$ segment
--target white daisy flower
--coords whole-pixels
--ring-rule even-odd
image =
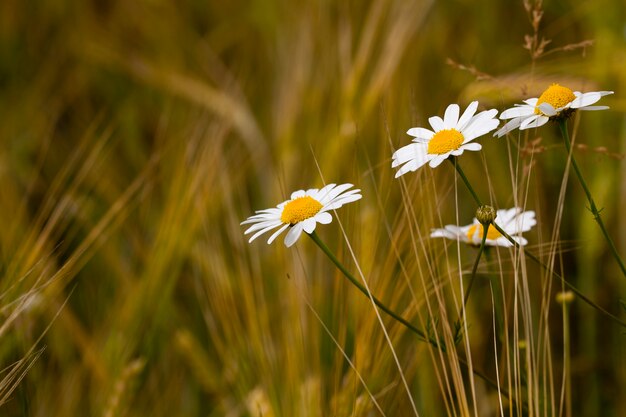
[[[414,137],[413,142],[397,150],[393,155],[392,169],[401,165],[395,176],[396,178],[410,171],[415,171],[426,163],[432,168],[436,167],[449,157],[461,155],[465,150],[472,151],[478,151],[482,148],[480,144],[471,142],[475,139],[493,130],[498,126],[499,122],[496,116],[498,110],[492,109],[475,115],[479,102],[473,101],[459,118],[459,106],[455,104],[448,105],[443,119],[437,116],[429,118],[429,122],[434,131],[420,127],[408,129],[407,134]]]
[[[534,211],[528,211],[522,212],[522,209],[515,207],[507,210],[498,210],[494,222],[499,226],[520,245],[523,246],[528,243],[526,239],[520,236],[522,232],[528,232],[536,223]],[[485,227],[474,217],[472,224],[464,226],[447,225],[442,229],[433,229],[431,233],[431,238],[440,237],[461,241],[471,245],[480,246]],[[500,246],[509,247],[513,246],[493,225],[489,225],[485,245],[490,246]]]
[[[328,224],[333,220],[329,211],[339,208],[343,205],[363,198],[359,189],[346,190],[354,186],[350,184],[329,184],[321,189],[298,190],[292,193],[290,199],[280,204],[275,208],[256,211],[257,213],[240,224],[254,224],[243,233],[247,234],[257,232],[248,240],[251,242],[262,234],[279,227],[270,237],[267,243],[272,243],[279,234],[289,228],[284,240],[285,246],[290,247],[297,241],[303,231],[309,234],[313,233],[317,223]]]
[[[582,93],[553,83],[549,88],[544,91],[539,98],[533,98],[524,100],[524,104],[517,104],[512,108],[506,110],[500,114],[500,119],[512,119],[494,134],[494,136],[500,137],[517,128],[521,130],[542,126],[550,120],[569,117],[576,110],[604,110],[610,108],[607,106],[591,106],[595,103],[602,97],[613,93],[613,91],[605,91]]]

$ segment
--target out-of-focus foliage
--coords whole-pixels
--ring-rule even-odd
[[[329,333],[335,337],[387,415],[411,415],[412,408],[371,304],[349,286],[317,249],[305,239],[292,250],[258,241],[248,246],[239,223],[254,211],[283,201],[292,190],[320,186],[325,182],[351,182],[363,189],[364,200],[341,211],[344,228],[375,294],[422,325],[443,318],[425,317],[423,307],[433,288],[422,288],[417,276],[442,252],[440,243],[422,243],[427,251],[416,256],[411,242],[426,242],[430,228],[453,222],[469,223],[475,207],[460,183],[456,201],[454,171],[446,165],[432,173],[428,167],[405,182],[395,181],[390,164],[392,151],[409,142],[406,129],[424,124],[454,101],[464,105],[477,98],[485,108],[504,109],[556,82],[585,90],[615,90],[605,101],[611,111],[584,114],[576,123],[576,154],[622,254],[626,252],[626,184],[624,177],[626,90],[626,14],[623,2],[606,0],[544,2],[539,37],[552,40],[546,50],[593,40],[593,46],[555,51],[532,61],[523,36],[534,33],[522,2],[402,0],[347,1],[160,1],[1,0],[0,4],[0,374],[0,414],[7,416],[197,416],[377,416],[371,399]],[[593,299],[618,316],[625,285],[591,217],[578,184],[571,180],[564,202],[557,201],[566,157],[554,125],[507,139],[481,138],[485,151],[461,160],[478,191],[502,207],[514,204],[514,194],[527,197],[525,206],[537,211],[540,224],[530,237],[531,247],[545,259],[556,253],[556,269]],[[624,332],[578,300],[572,309],[572,407],[583,415],[626,416]],[[443,393],[439,357],[393,322],[384,318],[420,415],[462,415]],[[529,279],[540,311],[550,323],[550,334],[537,334],[536,346],[550,345],[552,404],[560,401],[562,351],[561,307],[540,304],[558,290]],[[490,288],[485,281],[475,289],[470,337],[476,366],[494,378],[491,326]],[[319,232],[350,268],[355,268],[336,222]],[[496,392],[476,378],[481,415],[498,415]],[[463,265],[473,263],[474,251],[462,251]],[[404,226],[410,223],[421,234],[410,239]],[[532,267],[528,276],[544,276]],[[447,253],[455,267],[456,253]]]

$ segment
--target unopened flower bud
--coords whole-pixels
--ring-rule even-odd
[[[575,294],[571,291],[564,291],[566,292],[561,292],[557,293],[555,298],[557,303],[562,304],[569,304],[574,301],[575,297]]]
[[[476,217],[479,222],[485,226],[491,224],[495,220],[496,216],[496,211],[492,206],[485,205],[478,208],[476,212]]]

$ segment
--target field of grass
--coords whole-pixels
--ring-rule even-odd
[[[370,1],[200,0],[163,1],[1,0],[0,13],[0,416],[481,416],[626,416],[626,280],[595,221],[555,123],[494,138],[491,133],[476,140],[484,149],[457,158],[478,195],[498,210],[516,206],[536,212],[537,225],[528,233],[525,249],[490,247],[481,257],[466,309],[461,305],[479,249],[458,241],[429,238],[432,228],[472,222],[477,206],[452,165],[427,166],[396,179],[391,164],[393,151],[410,143],[407,129],[422,126],[452,103],[502,111],[558,83],[580,91],[615,91],[598,102],[610,110],[576,113],[568,122],[575,157],[621,258],[626,258],[626,4],[619,0],[499,1],[374,0]],[[317,233],[348,270],[388,307],[427,335],[428,343],[376,307],[354,287],[307,235],[287,249],[282,236],[269,246],[262,237],[249,244],[241,222],[258,210],[278,205],[298,189],[321,188],[326,183],[353,183],[364,198],[337,211],[331,224],[318,226]],[[566,289],[561,276],[580,293],[570,302],[556,302]]]

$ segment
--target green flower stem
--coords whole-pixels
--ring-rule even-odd
[[[376,304],[380,309],[405,326],[414,333],[422,340],[430,343],[435,347],[444,352],[446,347],[434,340],[428,340],[425,334],[420,330],[391,310],[369,292],[361,283],[357,281],[321,240],[314,230],[309,236],[322,250],[344,275],[347,279],[359,289],[362,293]],[[499,390],[504,396],[510,397],[508,391],[501,387],[484,373],[472,367],[473,373],[485,381],[489,385],[495,389]],[[458,359],[467,369],[471,369],[466,359],[459,356]],[[528,407],[523,400],[520,400],[524,411]],[[514,402],[518,400],[511,397]]]
[[[358,288],[365,296],[369,298],[383,311],[417,335],[424,341],[429,341],[424,332],[420,330],[397,314],[390,309],[367,290],[343,265],[334,255],[330,250],[321,240],[314,230],[312,234],[308,234],[311,238],[338,268],[350,282]],[[431,340],[430,343],[439,348],[439,343]]]
[[[536,256],[531,252],[527,250],[524,250],[525,255],[535,262],[550,273],[550,276],[558,279],[571,290],[581,299],[589,305],[612,320],[624,327],[626,327],[626,323],[600,306],[598,305],[587,297],[575,287],[567,281],[560,275],[546,265]],[[459,164],[455,161],[452,161],[457,171],[463,180],[465,184],[479,206],[482,205],[480,200],[468,180]],[[496,229],[501,234],[518,249],[522,248],[518,243],[499,226],[494,222],[491,223]]]
[[[473,266],[472,271],[467,289],[466,288],[463,303],[463,308],[460,312],[457,322],[455,335],[454,338],[456,344],[460,341],[460,337],[463,327],[461,324],[463,323],[463,312],[466,306],[469,299],[470,293],[474,282],[477,269],[480,259],[485,247],[485,243],[487,235],[488,227],[484,229],[482,240],[476,259]]]
[[[458,163],[455,156],[447,159],[452,163],[468,189],[479,207],[483,205],[480,199],[474,190],[469,181],[465,175],[462,169]]]
[[[623,321],[597,304],[587,297],[574,286],[563,278],[560,274],[551,269],[540,260],[533,254],[527,250],[524,250],[525,255],[535,262],[551,274],[551,276],[558,279],[581,299],[589,305],[619,324],[623,327],[626,327],[626,322]],[[499,226],[494,223],[492,223],[496,229],[500,233],[519,250],[522,246],[518,243]]]
[[[558,120],[559,127],[573,168],[583,189],[590,206],[589,208],[593,215],[594,219],[600,228],[604,237],[610,248],[613,256],[617,262],[624,276],[626,277],[626,268],[621,258],[618,253],[615,245],[608,233],[602,220],[600,214],[600,210],[598,210],[593,199],[590,191],[584,179],[572,152],[568,131],[567,132],[566,120]]]
[[[464,306],[467,306],[467,304],[470,294],[475,278],[477,270],[478,265],[482,254],[485,248],[485,244],[488,232],[488,224],[487,227],[483,226],[483,230],[484,228],[482,239],[476,259],[474,263],[469,283],[464,298]]]

